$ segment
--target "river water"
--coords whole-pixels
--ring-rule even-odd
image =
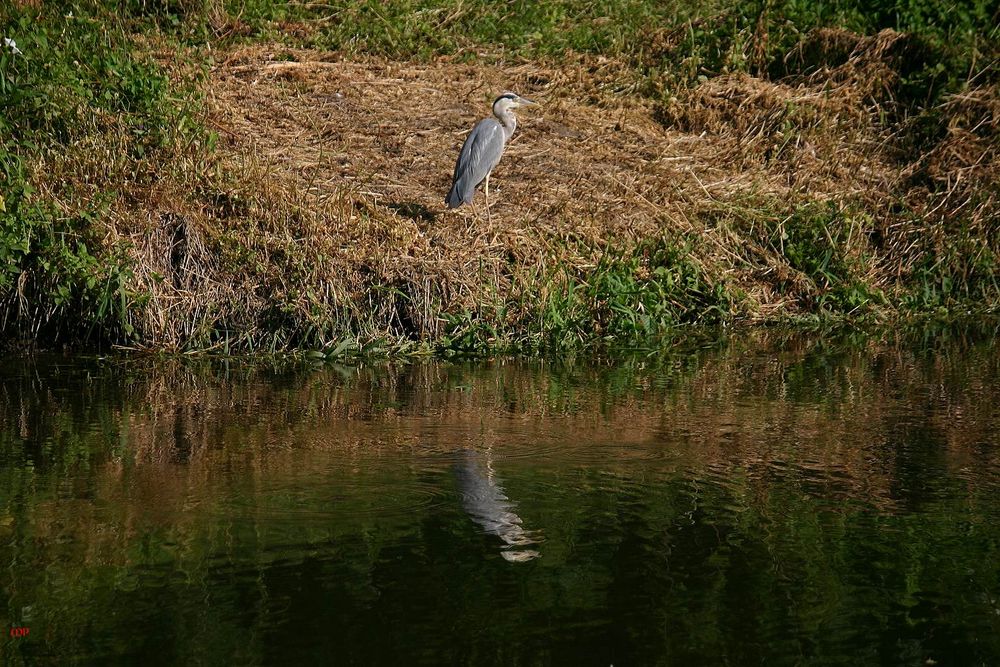
[[[128,357],[8,357],[0,363],[0,577],[4,592],[2,654],[6,664],[410,664],[739,665],[825,664],[1000,665],[1000,359],[990,327],[950,327],[931,332],[864,337],[761,332],[732,334],[606,360],[427,362],[281,367],[241,362],[184,362]]]

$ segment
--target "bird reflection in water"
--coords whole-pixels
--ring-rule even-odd
[[[528,547],[542,541],[539,531],[528,531],[523,528],[521,519],[513,510],[516,506],[506,495],[494,473],[491,452],[482,453],[466,449],[455,464],[455,472],[460,488],[463,508],[478,525],[488,534],[498,536],[502,541],[501,554],[505,560],[512,562],[523,562],[539,557],[539,552]]]

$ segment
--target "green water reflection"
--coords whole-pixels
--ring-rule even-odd
[[[3,627],[29,627],[28,637],[1,637],[6,664],[149,662],[155,664],[759,664],[1000,664],[1000,361],[991,330],[947,331],[890,340],[758,333],[604,363],[493,362],[392,364],[304,369],[50,357],[8,359],[0,364],[0,575],[6,595]]]

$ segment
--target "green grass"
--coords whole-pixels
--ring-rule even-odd
[[[911,274],[907,290],[902,299],[903,306],[913,313],[928,312],[946,312],[965,309],[995,311],[1000,310],[1000,257],[987,239],[975,234],[971,234],[967,228],[960,228],[941,246],[926,253]]]
[[[482,305],[476,312],[466,311],[449,317],[445,333],[437,344],[438,351],[445,354],[474,354],[503,352],[540,353],[557,353],[584,348],[592,351],[642,347],[686,324],[716,324],[731,316],[735,298],[724,283],[708,281],[700,267],[694,263],[687,248],[668,238],[649,240],[634,249],[602,252],[596,266],[586,270],[576,270],[557,264],[548,277],[526,279],[527,290],[519,302]]]
[[[887,28],[913,33],[920,42],[919,56],[910,62],[900,94],[915,106],[930,105],[945,93],[959,89],[972,74],[983,73],[996,79],[995,62],[1000,55],[1000,9],[989,0],[952,3],[941,0],[911,0],[901,2],[846,0],[818,3],[790,0],[663,2],[651,0],[572,0],[457,3],[449,0],[404,0],[315,3],[289,3],[260,0],[233,1],[203,0],[168,4],[159,14],[159,21],[194,41],[213,38],[209,17],[223,9],[239,19],[241,30],[221,30],[224,40],[282,39],[290,44],[405,59],[455,55],[468,59],[560,59],[571,51],[626,58],[645,74],[677,85],[731,71],[766,71],[780,65],[782,57],[812,28],[834,27],[868,35]]]
[[[122,184],[135,191],[150,187],[162,177],[161,167],[180,151],[190,154],[208,141],[192,112],[200,103],[193,97],[195,88],[172,88],[166,73],[135,47],[128,22],[119,19],[109,6],[51,2],[38,9],[0,8],[0,32],[15,37],[21,56],[0,49],[0,260],[5,265],[0,280],[5,309],[4,333],[7,337],[72,342],[129,339],[132,334],[131,308],[145,298],[126,287],[132,271],[125,257],[123,242],[107,240],[107,210]],[[41,165],[62,165],[70,160],[66,181],[47,179],[45,193],[37,190]]]
[[[885,303],[885,298],[881,291],[867,284],[864,275],[871,261],[867,256],[854,254],[867,246],[863,239],[866,225],[862,215],[839,209],[832,205],[813,205],[798,208],[778,222],[771,218],[766,234],[771,249],[787,259],[789,267],[803,276],[807,282],[804,295],[809,309],[824,314],[843,314],[850,315],[862,313],[869,307]]]

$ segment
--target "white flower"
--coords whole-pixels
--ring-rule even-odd
[[[15,40],[5,37],[3,39],[4,46],[8,47],[14,55],[22,55],[22,52],[17,48]]]

